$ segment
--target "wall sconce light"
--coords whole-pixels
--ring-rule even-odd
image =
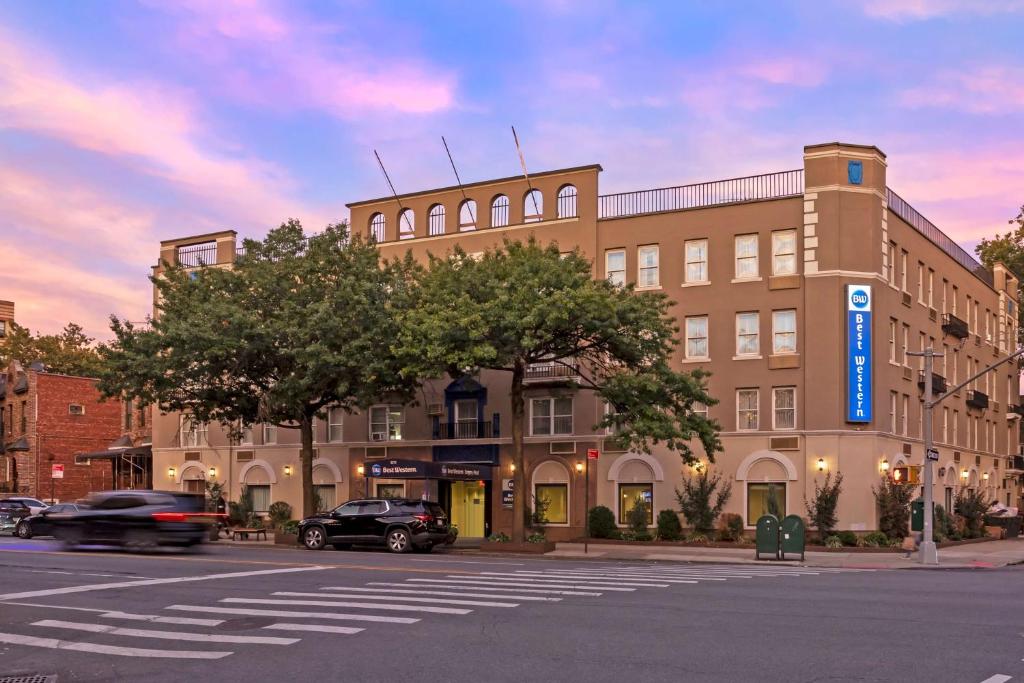
[[[581,462],[576,462],[575,467],[577,474],[582,474],[584,470],[584,464]]]
[[[888,461],[887,459],[883,459],[880,464],[880,470],[883,474],[884,473],[888,471],[890,466]]]
[[[984,481],[988,481],[989,479],[989,472],[988,474],[987,472],[983,474],[983,479]]]
[[[510,472],[514,473],[516,471],[516,467],[515,463],[511,463],[510,466]]]
[[[704,468],[705,467],[704,463],[698,461],[692,464],[692,468],[695,472],[699,474]]]
[[[168,478],[174,479],[173,478],[175,477],[176,473],[176,468],[172,466],[169,466],[167,472]]]
[[[969,472],[966,469],[962,470],[961,475],[962,479],[967,480],[969,476]]]
[[[357,471],[358,475],[363,476],[365,473],[365,469],[364,465],[358,465],[357,467]]]
[[[819,472],[824,472],[826,468],[826,463],[824,459],[822,458],[818,458],[817,463],[817,468]]]
[[[286,477],[287,476],[291,476],[293,472],[293,467],[289,464],[288,464],[284,466],[283,471]]]
[[[211,479],[216,477],[217,473],[217,471],[216,467],[210,467],[208,473],[208,474]]]

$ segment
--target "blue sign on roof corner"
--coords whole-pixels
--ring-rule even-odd
[[[848,183],[856,185],[861,185],[863,182],[863,162],[861,161],[850,160],[848,163]]]

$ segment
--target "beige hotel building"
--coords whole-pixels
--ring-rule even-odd
[[[933,381],[936,394],[1012,352],[1016,345],[1017,281],[1006,268],[985,269],[886,185],[887,158],[874,146],[833,143],[805,146],[801,168],[756,176],[607,195],[600,194],[598,164],[350,203],[352,230],[378,239],[383,256],[443,254],[457,244],[470,253],[531,236],[592,258],[594,276],[668,294],[681,331],[676,359],[679,369],[707,369],[724,448],[711,466],[734,480],[728,511],[741,514],[750,526],[767,510],[771,496],[786,513],[805,514],[805,502],[828,471],[844,473],[838,528],[865,531],[878,528],[872,487],[884,473],[923,464],[921,358],[907,355],[930,344],[938,352]],[[382,403],[356,415],[333,411],[317,425],[314,478],[323,507],[364,496],[429,496],[445,505],[465,538],[511,529],[511,438],[507,375],[485,371],[477,376],[428,382],[415,407]],[[650,454],[616,451],[593,426],[604,408],[592,392],[578,388],[568,367],[539,365],[529,369],[525,472],[532,494],[550,500],[548,536],[557,540],[579,536],[585,523],[584,478],[577,470],[594,448],[600,457],[589,461],[590,503],[609,506],[621,524],[637,498],[651,501],[653,513],[677,506],[674,490],[688,473],[677,454],[657,447]],[[939,450],[933,495],[948,508],[961,486],[983,491],[988,498],[1017,506],[1020,493],[1018,377],[1010,362],[972,383],[935,408],[933,436]],[[261,510],[278,499],[299,508],[299,432],[256,424],[235,444],[214,426],[194,425],[186,416],[167,414],[153,419],[154,488],[201,489],[206,477],[227,482],[232,499],[248,484]],[[190,267],[230,266],[240,248],[233,231],[165,240],[159,258]],[[388,477],[396,464],[405,474]]]

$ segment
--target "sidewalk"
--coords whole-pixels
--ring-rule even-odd
[[[589,543],[589,552],[584,555],[584,544],[577,542],[561,542],[556,544],[556,550],[543,556],[551,558],[583,559],[588,558],[608,560],[698,562],[740,564],[780,564],[816,567],[830,567],[884,569],[919,569],[994,568],[1024,562],[1024,537],[956,546],[939,550],[939,565],[926,567],[918,563],[916,552],[908,559],[904,553],[868,553],[808,551],[803,562],[796,560],[777,561],[755,560],[753,545],[742,548],[710,548],[661,546],[647,547],[632,545]]]

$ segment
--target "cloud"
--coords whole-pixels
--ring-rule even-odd
[[[702,66],[698,64],[688,65],[684,75],[680,97],[683,103],[697,113],[716,116],[725,111],[755,111],[779,105],[793,89],[810,89],[826,84],[830,68],[822,56],[809,53],[800,55],[753,55],[745,54],[717,55],[713,64]]]
[[[957,14],[970,14],[987,15],[1018,12],[1024,11],[1024,0],[870,0],[864,6],[864,11],[868,16],[898,22],[930,19],[936,17]]]
[[[991,64],[964,70],[945,70],[938,73],[930,82],[906,90],[899,97],[900,105],[907,107],[937,107],[955,109],[977,114],[1000,114],[1024,110],[1024,68],[1004,65]]]

